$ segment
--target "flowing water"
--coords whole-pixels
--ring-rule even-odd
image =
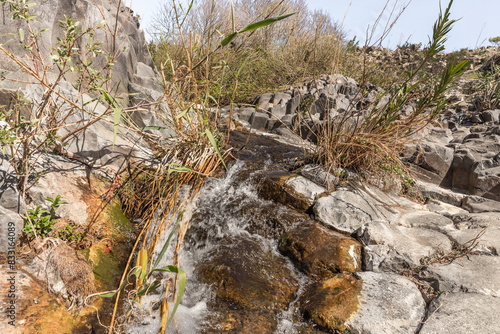
[[[260,198],[255,186],[262,174],[275,165],[273,159],[283,159],[283,155],[296,156],[297,152],[291,152],[270,141],[257,142],[261,149],[252,148],[241,150],[247,162],[240,160],[233,164],[223,178],[208,178],[196,200],[184,213],[181,224],[189,222],[189,227],[182,246],[179,267],[187,273],[187,282],[184,295],[167,333],[180,333],[185,334],[231,332],[254,332],[297,333],[296,328],[305,326],[298,316],[295,305],[307,281],[306,276],[298,271],[289,260],[278,252],[278,239],[282,233],[310,218],[306,215],[279,204]],[[160,328],[159,303],[164,294],[165,283],[156,294],[142,297],[141,306],[126,329],[126,333],[158,333]],[[170,265],[175,240],[164,257],[160,266]],[[157,244],[156,256],[160,251],[168,235],[168,230]],[[268,152],[271,146],[275,152],[279,152],[279,158]],[[264,323],[263,327],[259,327],[258,321]],[[250,297],[240,295],[246,292]],[[266,304],[266,298],[273,300]],[[254,166],[262,166],[260,170]],[[264,296],[268,292],[271,296]]]
[[[188,279],[183,299],[167,332],[172,333],[192,334],[205,332],[205,328],[210,328],[209,332],[217,332],[218,324],[213,323],[218,318],[212,309],[218,304],[214,284],[206,284],[202,282],[198,268],[210,261],[221,248],[230,249],[234,252],[233,256],[237,259],[241,252],[248,253],[256,244],[262,249],[261,254],[269,254],[278,259],[290,273],[298,290],[295,296],[284,310],[275,310],[276,328],[275,333],[293,333],[296,325],[294,307],[297,298],[306,282],[305,276],[297,271],[288,259],[279,254],[277,239],[281,233],[299,223],[301,219],[296,219],[287,226],[280,226],[277,222],[282,215],[286,216],[290,209],[275,203],[259,198],[253,180],[258,179],[260,173],[265,173],[265,170],[255,173],[248,179],[242,181],[238,179],[245,167],[244,162],[237,162],[230,169],[224,178],[207,180],[194,205],[184,213],[183,221],[191,221],[181,252],[180,267],[186,272]],[[159,289],[160,294],[143,297],[141,311],[127,328],[126,333],[159,333],[160,322],[157,304],[165,292]],[[159,266],[169,265],[175,242],[171,242],[171,247]],[[259,270],[260,266],[258,260],[250,270]],[[165,240],[159,240],[157,250],[158,254]],[[272,281],[277,278],[269,275],[268,279]],[[150,316],[148,309],[154,310]],[[163,233],[165,238],[170,233]],[[263,289],[269,288],[263,285]]]

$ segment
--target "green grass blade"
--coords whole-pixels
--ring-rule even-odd
[[[227,167],[222,156],[216,141],[213,135],[210,131],[209,129],[206,129],[205,133],[207,136],[213,148],[215,149],[220,160],[224,166],[227,171]]]
[[[233,32],[233,33],[229,35],[226,38],[225,37],[221,43],[221,46],[225,46],[231,42],[235,37],[238,33],[239,32]]]
[[[235,28],[234,11],[234,4],[233,0],[231,0],[231,13],[232,29],[233,34],[236,30]]]
[[[152,272],[156,269],[164,255],[169,245],[175,231],[178,225],[181,220],[183,215],[183,211],[182,211],[179,216],[169,236],[153,266],[153,268]]]
[[[273,23],[284,19],[296,14],[296,12],[292,12],[294,13],[290,13],[270,18],[250,24],[244,27],[237,32],[240,33],[251,31],[268,25],[269,25]]]
[[[172,265],[164,267],[157,269],[153,271],[164,272],[174,273],[178,274],[179,288],[176,301],[169,320],[168,321],[166,327],[168,327],[174,316],[182,298],[185,289],[186,279],[186,275],[184,271],[175,266]]]
[[[101,88],[100,90],[102,93],[104,97],[111,107],[112,107],[114,115],[114,127],[113,146],[114,146],[117,135],[118,126],[121,118],[122,113],[122,109],[118,103],[117,103],[115,98],[112,96],[105,90]]]

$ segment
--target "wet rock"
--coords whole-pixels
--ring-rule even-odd
[[[325,278],[332,276],[334,273],[345,272],[356,272],[361,271],[361,255],[362,247],[360,243],[354,239],[328,229],[316,223],[311,224],[302,225],[282,235],[280,239],[279,246],[280,252],[289,257],[296,263],[298,267],[310,276]]]
[[[433,287],[436,291],[457,292],[466,292],[479,294],[496,297],[500,297],[500,263],[500,259],[498,256],[476,255],[459,258],[448,264],[443,264],[431,265],[425,268],[422,274],[427,280],[432,282]]]
[[[307,319],[311,319],[315,323],[330,330],[342,330],[346,329],[348,321],[358,312],[360,305],[360,295],[362,287],[362,281],[351,275],[347,274],[337,274],[337,275],[325,281],[313,284],[307,287],[301,296],[299,302],[299,308]]]
[[[414,283],[399,275],[391,274],[368,272],[362,272],[357,275],[363,280],[363,285],[360,298],[361,302],[358,312],[347,322],[347,327],[353,334],[404,333],[415,333],[425,312],[425,303],[420,292]]]
[[[230,302],[241,308],[263,310],[284,310],[293,299],[298,289],[298,285],[284,259],[278,257],[269,250],[264,250],[260,244],[251,239],[238,239],[236,240],[228,240],[216,250],[207,255],[207,260],[198,267],[197,271],[203,281],[208,284],[213,284],[219,299]]]
[[[367,270],[380,271],[388,271],[397,272],[409,267],[419,266],[421,259],[441,251],[446,252],[452,250],[452,244],[447,236],[437,231],[421,228],[410,228],[399,226],[391,225],[379,222],[373,222],[366,225],[357,232],[358,237],[366,244],[364,255],[364,262]]]
[[[48,247],[42,253],[38,254],[29,266],[25,267],[26,270],[43,282],[47,284],[49,291],[60,295],[64,299],[69,299],[72,305],[80,306],[84,305],[85,299],[89,294],[95,293],[94,275],[92,269],[84,256],[77,252],[59,239],[45,238],[39,247],[42,248]]]
[[[437,298],[432,301],[428,312],[429,316],[423,325],[420,334],[445,334],[468,333],[499,333],[500,323],[497,310],[500,310],[500,298],[498,298],[471,293],[452,293],[450,294],[442,294]]]
[[[251,310],[239,308],[235,308],[231,303],[217,301],[217,302],[208,304],[210,311],[204,322],[201,333],[206,334],[231,333],[242,333],[246,334],[263,333],[275,333],[277,328],[277,324],[274,313],[263,310]]]
[[[324,188],[305,178],[296,174],[280,171],[273,171],[265,174],[265,177],[261,178],[257,186],[259,193],[263,198],[275,201],[286,205],[290,205],[298,209],[306,210],[313,204],[317,197],[325,192]]]

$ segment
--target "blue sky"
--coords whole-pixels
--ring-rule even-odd
[[[447,51],[452,51],[467,47],[471,48],[492,45],[488,42],[488,38],[500,35],[500,0],[454,0],[450,18],[460,19],[455,25],[449,36],[446,46]],[[349,39],[355,36],[363,43],[368,25],[372,26],[385,4],[387,0],[353,0],[350,6],[351,0],[306,0],[310,9],[323,9],[329,11],[334,19],[340,23],[344,20],[344,29],[348,34]],[[432,32],[432,26],[439,12],[439,0],[412,0],[382,45],[386,47],[393,47],[408,40],[413,43],[421,42],[425,45],[428,41],[428,37]],[[161,4],[172,0],[137,0],[130,5],[135,13],[140,15],[142,28],[147,31],[149,22]],[[398,0],[397,9],[409,2],[409,0]],[[444,10],[449,1],[444,0],[442,4]],[[397,1],[390,0],[390,8]],[[382,20],[380,25],[384,26],[386,21]],[[382,18],[388,18],[388,12]]]

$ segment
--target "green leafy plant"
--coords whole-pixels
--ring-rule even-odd
[[[58,231],[58,238],[69,242],[74,242],[78,243],[82,241],[85,237],[87,235],[87,231],[75,231],[78,227],[67,224],[66,224],[64,228],[64,229]]]
[[[67,204],[67,202],[61,199],[59,194],[55,199],[49,198],[51,197],[45,199],[51,203],[49,210],[41,209],[39,204],[35,209],[28,209],[25,217],[26,221],[25,226],[23,230],[28,236],[31,239],[38,237],[43,238],[47,237],[49,233],[53,230],[55,223],[57,219],[56,210],[63,204]]]

